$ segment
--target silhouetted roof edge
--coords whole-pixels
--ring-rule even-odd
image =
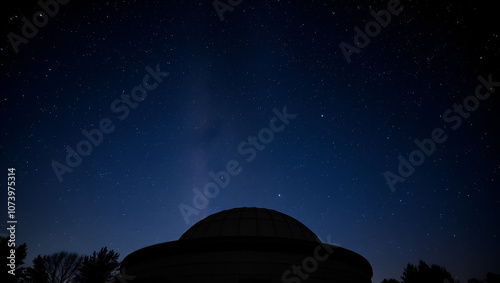
[[[321,243],[308,241],[285,238],[263,237],[243,237],[239,236],[237,237],[216,237],[210,238],[188,239],[163,243],[150,246],[140,249],[130,254],[123,259],[122,266],[132,266],[136,264],[165,257],[174,256],[178,254],[184,254],[206,252],[237,251],[254,251],[279,252],[301,254],[305,257],[312,256],[314,249]],[[354,252],[344,248],[323,243],[322,244],[333,248],[333,252],[327,260],[339,260],[345,263],[353,265],[359,268],[372,278],[373,270],[369,262],[362,256]]]

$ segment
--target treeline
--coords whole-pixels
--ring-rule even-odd
[[[75,253],[70,253],[63,251],[44,256],[38,255],[33,261],[32,267],[26,268],[22,266],[27,255],[27,245],[23,244],[15,248],[15,275],[9,274],[10,267],[8,258],[11,249],[8,245],[8,238],[0,236],[0,242],[1,254],[5,262],[2,266],[2,273],[0,276],[0,282],[4,283],[96,283],[119,282],[113,277],[119,273],[119,269],[120,263],[118,262],[119,254],[111,250],[108,251],[106,247],[101,248],[99,252],[94,251],[92,255],[88,255],[82,256]],[[404,270],[400,281],[393,279],[384,279],[381,283],[460,283],[459,279],[454,279],[450,273],[443,267],[434,264],[430,266],[421,260],[417,266],[408,263]],[[485,279],[481,280],[474,278],[469,279],[466,283],[500,283],[500,274],[487,273]]]
[[[420,260],[418,266],[408,263],[406,268],[404,268],[403,275],[401,278],[402,282],[395,279],[384,279],[382,283],[449,283],[461,283],[458,279],[452,277],[450,273],[445,268],[438,265],[433,264],[430,266],[424,262],[425,261]],[[485,280],[481,280],[474,278],[469,279],[466,283],[500,283],[500,274],[495,274],[488,272],[486,276]]]
[[[113,281],[113,277],[119,272],[120,263],[118,262],[119,254],[105,247],[101,248],[99,252],[94,251],[92,255],[81,256],[76,253],[70,253],[63,251],[48,255],[38,255],[33,261],[32,267],[20,267],[23,265],[27,255],[27,245],[23,244],[15,248],[15,268],[14,272],[9,265],[9,258],[11,247],[8,246],[8,238],[0,236],[0,245],[2,257],[6,263],[2,265],[2,273],[0,276],[0,282],[4,283],[18,283],[22,282],[31,283],[103,283]]]

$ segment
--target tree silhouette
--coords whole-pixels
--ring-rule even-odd
[[[1,255],[3,259],[4,263],[1,268],[0,282],[7,282],[5,283],[16,282],[25,277],[25,268],[19,266],[23,265],[27,254],[27,249],[26,242],[16,247],[9,246],[9,241],[10,239],[7,237],[0,236],[0,243]],[[10,259],[8,258],[11,254],[11,249],[15,250],[15,266],[14,275],[8,273],[11,268],[9,267]],[[10,242],[11,246],[13,242]]]
[[[28,282],[37,283],[49,283],[49,280],[47,272],[45,265],[45,260],[39,255],[34,259],[33,260],[33,267],[28,267],[27,272],[27,278]]]
[[[108,252],[107,247],[103,247],[97,254],[95,250],[91,256],[85,256],[83,260],[82,264],[79,268],[74,281],[80,283],[104,283],[112,279],[114,274],[118,271],[119,264],[118,259],[120,255],[112,250]]]
[[[37,283],[66,283],[71,282],[75,275],[78,268],[82,261],[82,257],[75,253],[70,253],[64,251],[58,252],[51,255],[39,256],[33,260],[33,268],[29,268],[28,273],[30,282]]]
[[[415,266],[409,263],[405,269],[401,278],[403,281],[403,283],[419,283],[423,282],[430,283],[443,283],[446,279],[449,282],[454,282],[454,280],[449,272],[443,267],[434,264],[429,267],[424,261],[420,260],[418,266]]]
[[[486,275],[486,280],[481,280],[474,278],[469,279],[468,282],[469,283],[500,283],[500,274],[496,274],[489,272]]]
[[[400,282],[396,280],[391,278],[392,279],[385,279],[380,283],[400,283]]]
[[[500,274],[496,274],[489,272],[488,272],[486,276],[486,283],[500,283]]]

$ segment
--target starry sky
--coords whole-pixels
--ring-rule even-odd
[[[17,242],[28,244],[28,264],[36,256],[63,250],[87,254],[106,246],[125,256],[141,247],[178,239],[190,226],[210,214],[235,207],[252,206],[274,209],[298,219],[324,240],[354,251],[368,259],[374,268],[373,282],[400,277],[406,264],[422,261],[443,266],[463,282],[472,277],[483,278],[487,271],[500,273],[500,149],[500,124],[498,95],[500,34],[494,10],[484,1],[462,4],[449,1],[374,1],[70,1],[46,8],[52,13],[42,15],[36,0],[2,4],[2,44],[0,50],[1,121],[0,162],[5,181],[0,182],[5,199],[7,168],[16,167],[16,192]],[[377,11],[402,9],[366,30]],[[1,206],[1,235],[6,236],[7,207]],[[23,16],[31,23],[34,17],[41,27],[23,29]],[[206,189],[211,198],[199,197],[209,183],[223,184]],[[428,153],[421,153],[415,139],[421,142]],[[474,98],[478,87],[483,99]],[[67,156],[73,150],[79,157]]]

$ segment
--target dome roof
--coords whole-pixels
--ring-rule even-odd
[[[181,236],[179,240],[214,237],[246,237],[250,236],[261,237],[289,238],[294,239],[311,241],[315,241],[317,237],[312,231],[299,221],[287,215],[274,210],[251,207],[243,207],[226,210],[213,214],[196,223]]]

